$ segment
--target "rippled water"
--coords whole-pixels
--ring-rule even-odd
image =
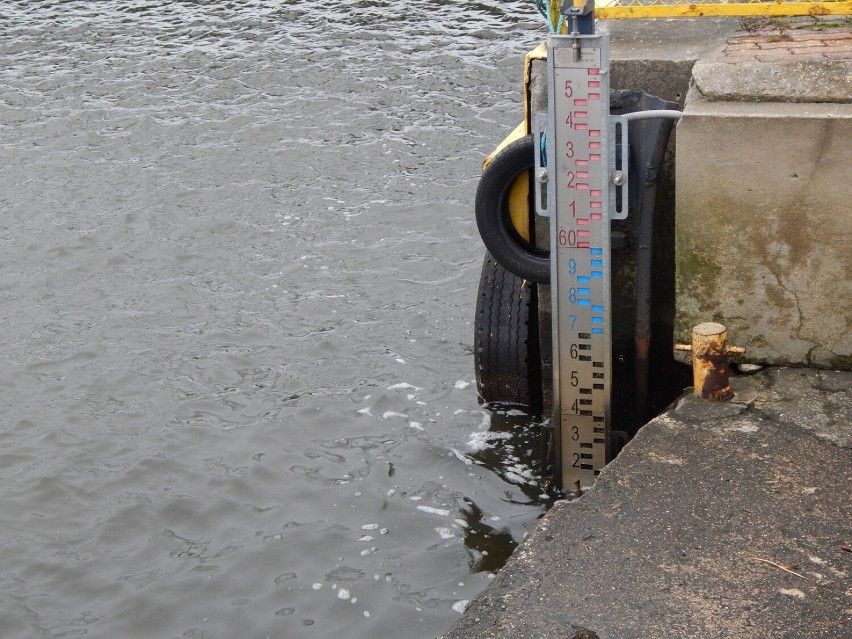
[[[0,12],[0,409],[0,625],[3,637],[431,637],[448,628],[541,513],[525,416],[485,411],[477,404],[471,351],[473,307],[482,254],[471,211],[481,157],[519,120],[522,54],[545,36],[532,1],[473,3],[466,0],[183,2],[45,2],[5,0]]]

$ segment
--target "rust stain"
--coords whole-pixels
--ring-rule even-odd
[[[696,353],[696,359],[700,362],[704,376],[700,394],[702,398],[718,401],[726,401],[732,398],[734,394],[729,382],[728,358],[726,354],[708,350]]]

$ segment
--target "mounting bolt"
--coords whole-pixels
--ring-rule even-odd
[[[729,382],[728,369],[728,353],[745,353],[745,347],[727,346],[727,330],[724,325],[713,322],[706,322],[695,326],[692,331],[692,345],[678,344],[674,345],[676,350],[687,350],[692,352],[694,393],[702,398],[720,401],[725,401],[732,398],[734,394]]]
[[[536,174],[536,180],[540,183],[544,183],[548,182],[549,178],[549,174],[547,168],[540,168]]]
[[[617,186],[623,186],[626,182],[626,177],[623,171],[617,170],[613,172],[612,179],[613,184]]]

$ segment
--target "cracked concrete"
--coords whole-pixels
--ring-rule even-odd
[[[731,402],[715,403],[685,395],[662,415],[651,421],[601,474],[595,487],[578,500],[560,502],[547,514],[486,591],[472,603],[445,639],[566,639],[629,639],[635,637],[754,639],[776,638],[847,639],[852,635],[852,506],[848,493],[852,475],[852,373],[771,367],[756,375],[731,379],[736,393]]]
[[[852,199],[852,184],[848,174],[852,161],[852,105],[719,102],[704,99],[691,91],[677,135],[676,297],[677,301],[676,331],[678,340],[685,341],[693,324],[713,320],[727,325],[731,342],[748,348],[747,362],[780,365],[789,364],[848,370],[852,367],[852,279],[852,219],[848,204]]]
[[[701,54],[691,69],[691,85],[676,136],[676,339],[686,342],[693,324],[713,320],[727,325],[731,342],[748,347],[747,362],[777,365],[805,365],[818,368],[852,370],[852,228],[849,204],[852,199],[852,148],[847,141],[852,138],[852,30],[847,25],[814,27],[813,20],[793,20],[782,30],[723,33],[725,29],[708,29]]]

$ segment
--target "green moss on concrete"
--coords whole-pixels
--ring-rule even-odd
[[[716,262],[715,256],[696,249],[695,243],[690,236],[688,229],[678,229],[676,241],[676,285],[677,307],[675,322],[675,340],[689,344],[693,325],[711,319],[708,315],[715,315],[714,311],[718,297],[718,285],[722,270],[721,266]]]

